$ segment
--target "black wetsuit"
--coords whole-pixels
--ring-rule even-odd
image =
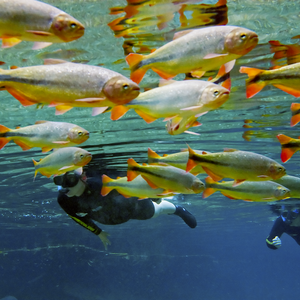
[[[300,217],[299,213],[298,213],[291,216],[280,216],[276,219],[268,237],[266,242],[267,246],[271,249],[276,249],[278,248],[271,244],[273,239],[277,236],[280,238],[283,233],[285,233],[289,235],[300,245],[300,226],[293,226],[294,221],[295,219]]]
[[[101,178],[93,178],[87,178],[87,187],[82,195],[78,197],[77,196],[69,197],[63,192],[59,191],[58,202],[65,212],[76,222],[97,235],[102,231],[94,222],[95,221],[107,225],[114,225],[124,223],[131,219],[145,220],[153,217],[155,211],[153,203],[151,199],[138,200],[138,198],[126,198],[124,197],[114,190],[110,192],[107,196],[103,197],[100,193],[102,186],[102,182]]]

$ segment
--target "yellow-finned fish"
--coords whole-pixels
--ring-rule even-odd
[[[202,125],[198,120],[197,122],[198,117],[196,116],[192,116],[190,117],[185,118],[179,117],[175,117],[171,119],[166,122],[166,128],[167,132],[171,135],[177,135],[183,133],[187,133],[197,135],[201,135],[198,133],[187,130],[188,129],[192,127],[197,127]]]
[[[56,149],[55,151],[39,161],[40,162],[33,161],[35,168],[35,174],[34,179],[38,172],[47,177],[49,177],[52,175],[60,175],[73,170],[81,169],[82,173],[82,167],[89,163],[91,161],[92,157],[91,153],[83,149],[76,147],[68,147],[64,148]]]
[[[150,90],[142,93],[138,97],[127,104],[114,106],[111,113],[111,119],[116,120],[123,116],[129,109],[134,109],[136,113],[148,123],[152,122],[159,118],[165,118],[165,120],[177,117],[178,118],[188,118],[192,116],[199,116],[206,112],[217,108],[228,100],[230,91],[230,77],[223,82],[224,86],[216,84],[210,81],[196,80],[173,81],[170,83]],[[225,73],[225,66],[221,73],[216,76],[221,78]]]
[[[83,128],[77,125],[69,123],[63,122],[37,121],[34,125],[23,127],[19,127],[16,129],[10,129],[0,124],[0,150],[10,141],[12,140],[24,150],[28,150],[34,147],[38,147],[42,148],[42,152],[47,152],[54,148],[68,147],[77,145],[82,143],[86,141],[89,137],[89,132]]]
[[[286,187],[290,190],[290,196],[293,198],[300,198],[300,178],[295,176],[287,175],[284,176],[276,180],[274,180],[275,182],[280,184]]]
[[[187,164],[186,171],[191,171],[196,165],[200,164],[204,170],[214,181],[218,181],[224,178],[230,178],[234,179],[234,185],[237,185],[246,180],[255,181],[261,181],[277,179],[287,174],[285,168],[274,160],[262,155],[252,152],[236,150],[237,149],[225,149],[224,152],[210,153],[202,152],[202,154],[197,153],[189,147],[189,159]]]
[[[204,189],[204,183],[197,178],[196,176],[181,169],[171,166],[148,165],[146,164],[140,165],[132,159],[128,159],[128,164],[127,177],[129,182],[139,175],[143,177],[152,188],[164,188],[166,196],[167,194],[174,193],[193,194],[202,192]]]
[[[159,155],[154,151],[150,148],[148,148],[148,164],[153,165],[171,165],[171,166],[185,170],[189,158],[189,154],[188,149],[184,149],[183,151],[177,153],[169,154],[170,155],[165,154],[162,156]],[[198,165],[189,172],[194,175],[197,175],[201,173],[205,173],[205,172],[201,166],[202,165]],[[202,151],[196,150],[194,151],[197,153],[202,154]]]
[[[74,18],[65,12],[51,5],[35,0],[0,0],[0,39],[2,39],[2,48],[9,48],[23,41],[31,41],[35,42],[33,49],[40,49],[50,45],[53,43],[58,43],[74,41],[84,35],[84,25]]]
[[[254,68],[244,67],[244,66],[240,68],[240,73],[246,73],[249,77],[246,81],[246,95],[248,99],[252,97],[262,90],[265,86],[270,84],[295,97],[300,97],[300,63],[297,63],[289,65],[269,70],[263,70]]]
[[[74,107],[88,107],[101,108],[101,112],[111,106],[126,103],[137,97],[139,93],[139,87],[138,85],[119,73],[102,67],[50,59],[45,61],[45,65],[18,68],[9,70],[0,69],[0,90],[6,90],[19,101],[22,105],[26,106],[39,103],[52,105],[56,107],[56,114],[60,114]]]
[[[165,193],[165,189],[161,188],[154,189],[150,187],[146,180],[143,179],[141,175],[139,175],[131,181],[127,181],[127,177],[119,177],[116,179],[112,179],[106,175],[102,175],[102,181],[103,185],[101,191],[101,196],[105,196],[114,189],[118,191],[122,195],[126,198],[133,197],[137,197],[141,200],[147,198],[160,198],[168,196],[173,196],[175,193]]]
[[[202,195],[203,198],[205,198],[212,194],[216,191],[220,191],[223,195],[231,199],[238,199],[248,201],[263,202],[281,200],[285,199],[290,198],[290,190],[286,187],[273,181],[245,181],[237,186],[233,186],[233,181],[215,182],[211,177],[207,177],[205,180],[206,187]]]
[[[236,59],[250,52],[258,44],[258,37],[256,33],[248,29],[240,27],[226,25],[224,26],[211,26],[203,28],[183,31],[176,33],[173,41],[169,42],[152,53],[148,55],[143,55],[131,53],[125,58],[131,69],[131,79],[137,83],[139,83],[148,69],[151,69],[160,75],[163,79],[170,79],[181,73],[190,73],[195,77],[202,77],[206,71],[219,69],[221,65],[226,65],[226,74],[233,68]]]
[[[282,148],[281,155],[281,159],[283,163],[287,162],[293,155],[296,152],[300,150],[300,137],[299,139],[295,139],[290,137],[283,134],[278,134],[277,137],[281,145],[281,150]]]
[[[290,122],[290,124],[292,127],[296,125],[300,122],[300,103],[292,103],[290,108],[292,115]]]

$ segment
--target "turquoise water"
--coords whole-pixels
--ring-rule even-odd
[[[298,299],[300,288],[298,281],[297,262],[299,258],[299,246],[288,236],[282,236],[283,246],[277,251],[270,251],[264,242],[276,216],[271,213],[268,204],[233,201],[217,193],[203,200],[200,195],[179,197],[172,201],[183,205],[197,217],[198,227],[190,230],[178,217],[161,217],[141,222],[132,220],[122,225],[101,227],[110,233],[111,246],[105,252],[100,240],[73,222],[58,205],[56,187],[51,180],[38,174],[35,180],[32,158],[37,160],[45,156],[37,147],[25,152],[11,141],[0,152],[0,177],[1,197],[0,296],[13,295],[19,300],[36,299],[55,300],[158,299],[209,299],[214,300],[251,299]],[[215,152],[228,148],[252,151],[265,155],[279,162],[281,147],[275,135],[282,133],[295,138],[299,135],[299,125],[290,127],[290,106],[297,98],[269,85],[253,98],[245,99],[245,75],[238,72],[240,65],[267,69],[271,67],[273,55],[268,44],[269,40],[278,40],[283,44],[296,44],[299,40],[291,38],[299,34],[299,1],[227,1],[227,6],[216,6],[214,1],[177,3],[169,1],[141,1],[140,5],[130,5],[125,1],[46,1],[71,14],[86,26],[85,36],[76,41],[65,44],[58,44],[36,51],[31,50],[32,42],[23,42],[12,48],[0,50],[0,60],[6,63],[3,68],[13,65],[26,66],[42,64],[44,58],[56,58],[102,66],[131,76],[124,57],[131,51],[147,53],[171,40],[174,33],[179,30],[221,23],[246,27],[256,32],[260,38],[258,46],[238,61],[230,74],[232,81],[232,90],[229,101],[220,108],[201,117],[202,126],[192,129],[201,135],[181,134],[174,137],[168,134],[161,119],[148,125],[131,110],[119,121],[111,121],[109,113],[92,117],[90,108],[75,108],[61,116],[54,116],[55,108],[24,107],[6,91],[0,92],[0,123],[11,128],[30,125],[39,120],[72,122],[89,130],[91,137],[81,146],[93,154],[92,167],[105,170],[110,169],[126,173],[127,159],[131,157],[140,162],[146,162],[148,146],[160,154],[177,152],[188,144],[193,148]],[[285,165],[289,175],[299,176],[299,156],[297,152]],[[156,87],[159,79],[154,72],[148,71],[140,85],[144,89]],[[125,18],[124,7],[137,8],[137,14],[129,19]],[[157,15],[165,17],[167,21],[162,25]],[[185,9],[185,22],[179,15]],[[247,123],[251,128],[242,127]],[[183,79],[182,74],[175,79]]]

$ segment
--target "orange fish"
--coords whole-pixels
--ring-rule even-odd
[[[63,122],[37,121],[34,125],[23,127],[19,127],[16,129],[10,129],[0,124],[0,149],[2,149],[8,142],[12,140],[24,150],[28,150],[34,147],[41,147],[43,152],[47,152],[54,148],[68,147],[80,144],[87,140],[89,137],[89,132],[81,127],[74,124]]]
[[[262,155],[253,152],[243,151],[232,149],[225,149],[224,152],[210,153],[202,152],[202,154],[197,153],[189,147],[189,158],[186,169],[187,172],[192,170],[196,166],[200,164],[204,170],[213,180],[218,181],[224,178],[230,178],[234,179],[234,185],[237,185],[246,180],[255,181],[260,181],[278,179],[286,174],[285,168],[274,160]]]
[[[47,156],[38,162],[34,160],[33,161],[35,168],[35,178],[38,172],[47,177],[51,177],[51,175],[60,175],[70,171],[79,169],[82,174],[82,167],[89,163],[91,161],[92,157],[91,153],[83,149],[76,147],[67,147],[65,148],[57,149]]]
[[[231,181],[215,182],[212,178],[208,177],[205,179],[206,187],[202,195],[204,199],[216,191],[220,191],[223,195],[231,199],[238,199],[246,201],[262,202],[282,200],[290,197],[290,190],[284,186],[273,181],[245,181],[237,186],[233,186],[233,182]]]
[[[155,189],[160,188],[164,188],[166,196],[167,194],[174,193],[193,194],[202,192],[204,189],[204,183],[201,181],[194,175],[183,170],[169,165],[165,166],[157,165],[148,165],[146,164],[140,165],[132,159],[128,159],[128,166],[127,177],[129,182],[139,175],[143,177],[151,187]]]
[[[262,90],[265,86],[270,84],[274,86],[295,97],[300,97],[300,63],[293,64],[270,70],[263,70],[254,68],[244,67],[240,67],[240,73],[246,73],[249,77],[246,81],[246,95],[248,99],[252,97]]]
[[[142,79],[148,69],[151,69],[164,79],[170,79],[181,73],[190,73],[195,77],[201,78],[206,71],[219,69],[224,64],[227,73],[233,68],[236,59],[250,52],[258,44],[258,37],[256,33],[247,29],[235,26],[209,26],[209,27],[191,30],[187,30],[176,33],[173,41],[169,42],[152,53],[148,55],[143,55],[131,53],[125,58],[131,69],[131,79],[138,84]]]
[[[127,103],[138,96],[139,92],[139,86],[121,74],[111,70],[101,67],[76,63],[67,62],[59,60],[45,60],[45,65],[18,68],[7,70],[0,69],[0,90],[6,90],[19,101],[23,106],[27,106],[40,103],[50,105],[56,107],[57,115],[75,107],[89,107],[100,108],[100,112],[104,111],[109,107],[114,105]]]
[[[286,162],[292,157],[294,153],[300,150],[300,136],[299,139],[295,139],[287,136],[283,134],[278,134],[277,137],[281,145],[282,149],[281,154],[281,158],[282,162]]]
[[[35,42],[33,49],[40,49],[50,45],[53,43],[60,43],[73,41],[83,36],[85,28],[80,22],[63,11],[51,5],[39,1],[31,0],[0,0],[0,39],[2,39],[2,48],[9,48],[23,41],[31,41]]]

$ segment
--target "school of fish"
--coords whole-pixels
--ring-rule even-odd
[[[116,121],[125,115],[131,108],[148,124],[163,118],[167,132],[171,135],[186,133],[199,135],[187,129],[201,125],[198,118],[220,107],[229,100],[231,92],[230,72],[235,66],[236,60],[247,54],[257,46],[259,39],[258,34],[248,28],[223,24],[219,25],[176,31],[173,40],[147,54],[129,53],[125,58],[131,72],[130,78],[107,68],[57,59],[45,59],[44,64],[24,67],[13,66],[9,69],[0,69],[0,90],[7,92],[24,106],[41,105],[55,108],[55,115],[63,114],[74,108],[91,107],[93,116],[109,112],[111,120]],[[219,152],[192,149],[189,145],[187,149],[169,154],[160,155],[150,148],[148,150],[148,163],[138,163],[132,158],[128,158],[128,167],[126,176],[113,179],[104,174],[102,178],[102,196],[109,194],[112,190],[116,190],[125,197],[135,197],[139,199],[168,197],[178,194],[201,194],[204,199],[219,190],[227,198],[258,202],[282,200],[291,197],[300,198],[299,184],[300,179],[287,174],[286,168],[274,160],[258,153],[227,148]],[[46,177],[55,176],[74,170],[82,170],[92,159],[92,153],[76,146],[87,141],[91,135],[87,130],[75,124],[42,120],[30,125],[13,129],[0,124],[0,150],[12,141],[25,151],[35,147],[41,148],[43,153],[54,150],[39,161],[33,160],[35,170],[34,177],[39,173]],[[84,36],[85,26],[69,14],[51,5],[35,0],[0,0],[0,36],[3,48],[13,47],[22,41],[34,42],[33,49],[41,49],[55,43],[65,43],[74,41]],[[270,41],[271,50],[274,54],[274,62],[286,56],[288,64],[277,66],[269,70],[245,66],[239,67],[239,72],[248,76],[245,83],[247,98],[255,97],[265,86],[270,85],[296,97],[300,97],[300,70],[299,47],[282,45],[279,41]],[[291,159],[295,152],[300,150],[300,140],[279,133],[277,137],[282,147],[281,158],[283,163]],[[160,76],[158,87],[142,91],[139,84],[150,69]],[[188,25],[184,14],[186,3],[159,20],[157,27],[163,29],[176,11],[180,14],[180,20]],[[295,126],[300,120],[300,104],[294,102],[291,106],[292,115],[291,126]],[[137,14],[136,7],[130,5],[126,12],[128,18]],[[216,78],[202,79],[207,72],[217,72]],[[170,80],[179,74],[186,74],[186,80]],[[141,14],[150,15],[151,6],[141,9]],[[226,1],[219,1],[215,6],[223,6]],[[111,22],[109,27],[116,28],[117,22]],[[199,175],[208,177],[200,180]]]

